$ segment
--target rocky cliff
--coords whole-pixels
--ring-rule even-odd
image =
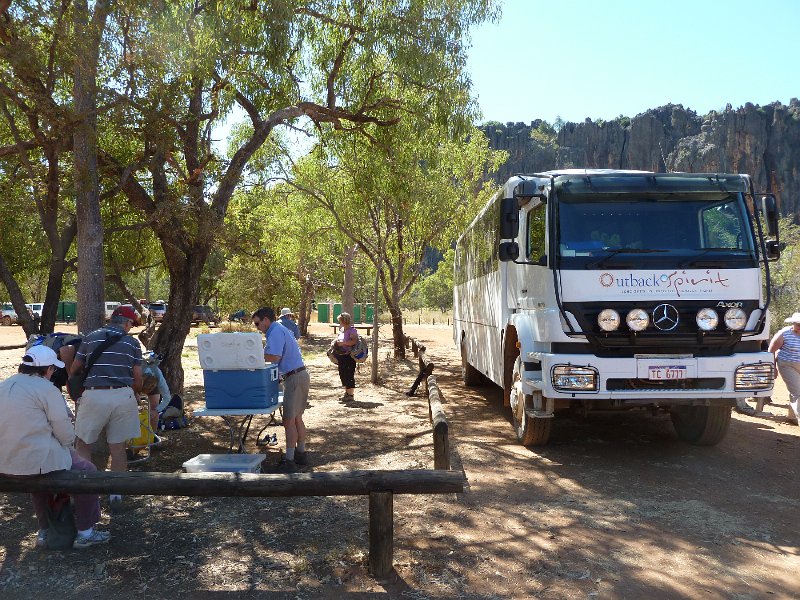
[[[610,121],[564,123],[556,130],[541,120],[526,123],[488,123],[482,127],[493,148],[507,151],[510,157],[495,178],[502,182],[512,174],[539,172],[556,168],[597,168],[640,169],[661,172],[679,171],[748,173],[752,176],[756,193],[771,191],[777,195],[783,214],[800,215],[800,101],[792,99],[788,106],[778,103],[762,106],[748,104],[735,110],[729,105],[721,112],[714,111],[702,117],[680,105],[669,105],[648,111],[630,119],[623,117]]]

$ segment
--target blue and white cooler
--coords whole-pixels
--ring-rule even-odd
[[[203,371],[207,409],[265,409],[278,403],[278,385],[279,381],[277,365],[272,363],[265,363],[263,356],[263,347],[260,333],[215,333],[198,335],[198,354]]]

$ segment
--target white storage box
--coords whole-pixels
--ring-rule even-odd
[[[203,369],[218,370],[258,369],[265,368],[264,351],[260,333],[234,332],[236,333],[223,333],[201,334],[197,337],[199,360]]]
[[[253,473],[260,473],[260,468],[262,461],[266,458],[266,454],[200,454],[182,464],[187,473],[212,472],[230,472]]]

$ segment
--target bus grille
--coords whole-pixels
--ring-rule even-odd
[[[701,378],[681,380],[661,381],[653,381],[644,379],[630,378],[613,378],[606,381],[606,389],[609,391],[622,390],[656,390],[660,391],[673,390],[713,390],[724,389],[725,385],[725,378]]]

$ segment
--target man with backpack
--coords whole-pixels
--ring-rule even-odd
[[[142,389],[143,383],[141,346],[138,341],[128,334],[139,317],[131,305],[121,305],[114,310],[108,325],[92,332],[85,336],[77,352],[70,373],[73,377],[85,371],[84,390],[81,395],[75,423],[77,453],[87,459],[91,458],[91,444],[97,441],[101,431],[106,427],[112,472],[127,472],[126,440],[138,437],[140,430],[137,398]],[[112,512],[118,512],[123,508],[121,495],[111,494],[110,505]]]

